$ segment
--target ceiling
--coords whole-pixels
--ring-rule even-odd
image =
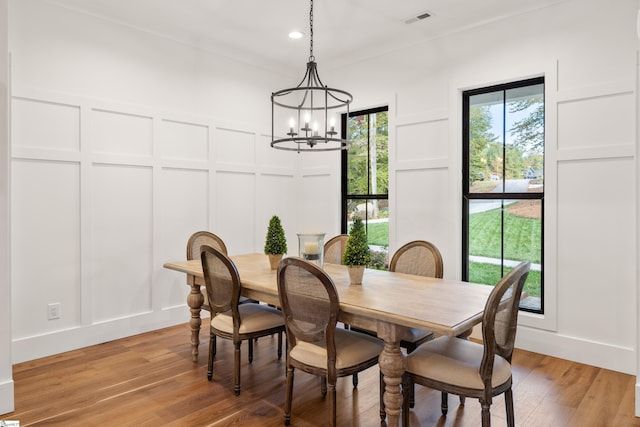
[[[303,0],[45,0],[50,3],[168,38],[212,52],[277,71],[298,74],[309,57],[309,2]],[[314,55],[321,69],[334,69],[363,59],[484,24],[555,4],[565,0],[314,0]],[[305,37],[298,40],[289,39],[288,33],[294,29],[304,33]],[[415,16],[429,12],[430,17],[419,21]]]

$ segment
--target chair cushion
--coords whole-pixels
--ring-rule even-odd
[[[480,390],[484,388],[479,372],[484,350],[483,345],[470,341],[453,337],[441,337],[424,344],[419,347],[406,358],[407,371],[416,375],[441,382],[463,387]],[[511,376],[511,367],[510,363],[496,354],[494,361],[492,384],[494,388],[508,381]]]
[[[341,369],[357,365],[379,355],[382,352],[384,345],[382,341],[374,337],[361,333],[342,329],[336,329],[335,333],[336,351],[336,368]],[[290,351],[290,357],[304,364],[326,369],[327,367],[327,358],[326,343],[311,343],[299,341]]]
[[[273,328],[284,325],[284,318],[282,313],[276,309],[263,304],[249,303],[245,303],[238,306],[241,322],[239,330],[239,334],[244,334],[256,332]],[[233,321],[230,311],[223,313],[219,313],[211,319],[211,327],[224,332],[231,334],[233,333]]]

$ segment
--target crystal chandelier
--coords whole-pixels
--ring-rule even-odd
[[[343,90],[330,88],[322,83],[318,74],[317,67],[313,53],[313,0],[311,0],[309,17],[310,27],[310,55],[307,63],[306,72],[302,80],[296,87],[280,90],[272,93],[271,97],[272,111],[272,137],[271,148],[301,152],[306,151],[330,151],[348,149],[349,145],[348,140],[339,138],[336,129],[336,116],[343,112],[349,115],[349,105],[353,99],[351,94]],[[286,131],[287,137],[276,137],[276,129],[282,126]],[[288,117],[288,126],[285,124]]]

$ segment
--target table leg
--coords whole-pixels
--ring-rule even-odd
[[[201,308],[204,302],[204,296],[201,291],[200,286],[191,281],[190,286],[191,290],[187,297],[187,303],[190,308],[191,314],[190,324],[191,330],[191,339],[192,361],[197,363],[198,359],[199,336],[201,324],[201,318],[200,316]]]
[[[379,357],[379,367],[384,376],[385,388],[383,399],[384,401],[388,427],[397,427],[399,423],[402,404],[402,395],[401,390],[402,376],[405,372],[406,362],[400,348],[400,338],[403,328],[384,322],[378,322],[378,336],[384,340],[384,347],[382,352]]]

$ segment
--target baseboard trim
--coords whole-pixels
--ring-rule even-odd
[[[0,383],[0,415],[9,413],[15,411],[14,394],[14,380],[9,380],[4,382]]]
[[[84,326],[79,326],[36,336],[14,339],[12,343],[12,364],[20,363],[110,341],[188,322],[192,316],[187,305],[179,307],[175,307],[156,312],[145,313]],[[189,345],[189,335],[185,334],[185,345]]]
[[[605,343],[591,341],[575,337],[565,336],[554,332],[519,326],[516,341],[516,347],[521,349],[589,365],[620,372],[636,376],[636,355],[634,349]]]

